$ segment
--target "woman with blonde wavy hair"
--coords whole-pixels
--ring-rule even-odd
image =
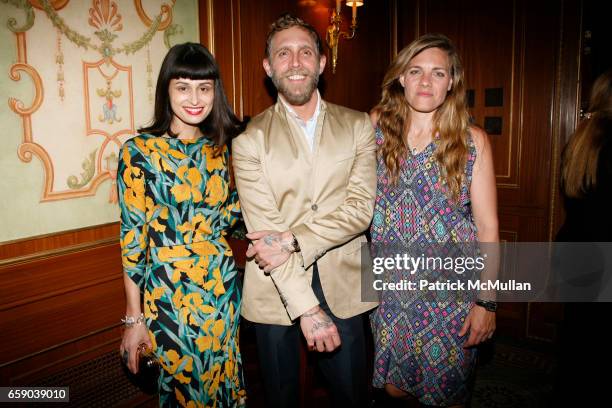
[[[371,116],[375,127],[378,147],[378,187],[371,234],[373,244],[410,246],[461,243],[499,242],[495,180],[491,148],[485,131],[470,125],[470,118],[466,107],[463,69],[455,47],[447,37],[439,34],[425,34],[403,49],[391,64],[383,80],[381,101],[373,110]],[[408,300],[392,292],[384,292],[380,306],[372,315],[372,325],[375,339],[374,386],[385,390],[393,397],[411,400],[432,406],[462,406],[468,398],[468,380],[473,370],[476,353],[474,346],[492,337],[495,327],[496,302],[481,299],[467,302],[444,300],[423,301],[419,298]]]

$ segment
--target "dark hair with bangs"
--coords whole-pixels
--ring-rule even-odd
[[[157,82],[154,115],[152,125],[138,129],[138,132],[160,136],[166,134],[172,137],[178,137],[170,129],[173,116],[169,95],[169,86],[172,79],[184,78],[194,80],[210,79],[214,81],[214,97],[212,110],[199,126],[204,135],[211,140],[218,146],[222,146],[226,144],[243,130],[243,124],[235,115],[228,104],[219,70],[214,58],[206,48],[200,44],[194,43],[184,43],[173,46],[168,52],[162,63]]]

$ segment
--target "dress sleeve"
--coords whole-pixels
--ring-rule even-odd
[[[136,149],[131,141],[127,141],[121,149],[118,166],[117,183],[120,212],[120,241],[123,270],[143,291],[144,279],[148,248],[145,200],[145,172],[142,154]]]
[[[238,195],[235,184],[231,162],[231,157],[227,148],[224,152],[225,159],[224,162],[226,163],[229,176],[229,181],[228,186],[229,192],[227,201],[221,210],[221,230],[225,232],[233,227],[240,218],[241,212],[240,204],[238,200]]]

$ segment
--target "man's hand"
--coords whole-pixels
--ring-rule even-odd
[[[270,272],[287,261],[293,251],[292,247],[293,235],[290,231],[280,232],[268,230],[256,231],[246,235],[252,242],[246,253],[246,257],[254,257],[257,264],[266,272]]]
[[[470,311],[458,336],[464,336],[469,330],[469,337],[462,347],[466,348],[477,345],[491,338],[495,330],[496,325],[495,321],[496,319],[496,314],[487,310],[481,306],[474,305]]]
[[[329,316],[318,306],[316,306],[300,316],[300,325],[302,332],[306,339],[309,350],[315,350],[321,352],[325,351],[329,352],[333,351],[341,345],[341,341],[336,327]]]

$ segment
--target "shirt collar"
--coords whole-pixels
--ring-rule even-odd
[[[292,107],[286,102],[281,94],[278,95],[278,98],[289,113],[300,123],[306,123],[314,120],[316,121],[320,112],[321,108],[321,97],[319,92],[317,88],[316,92],[317,96],[317,104],[313,116],[305,121],[301,119]]]

